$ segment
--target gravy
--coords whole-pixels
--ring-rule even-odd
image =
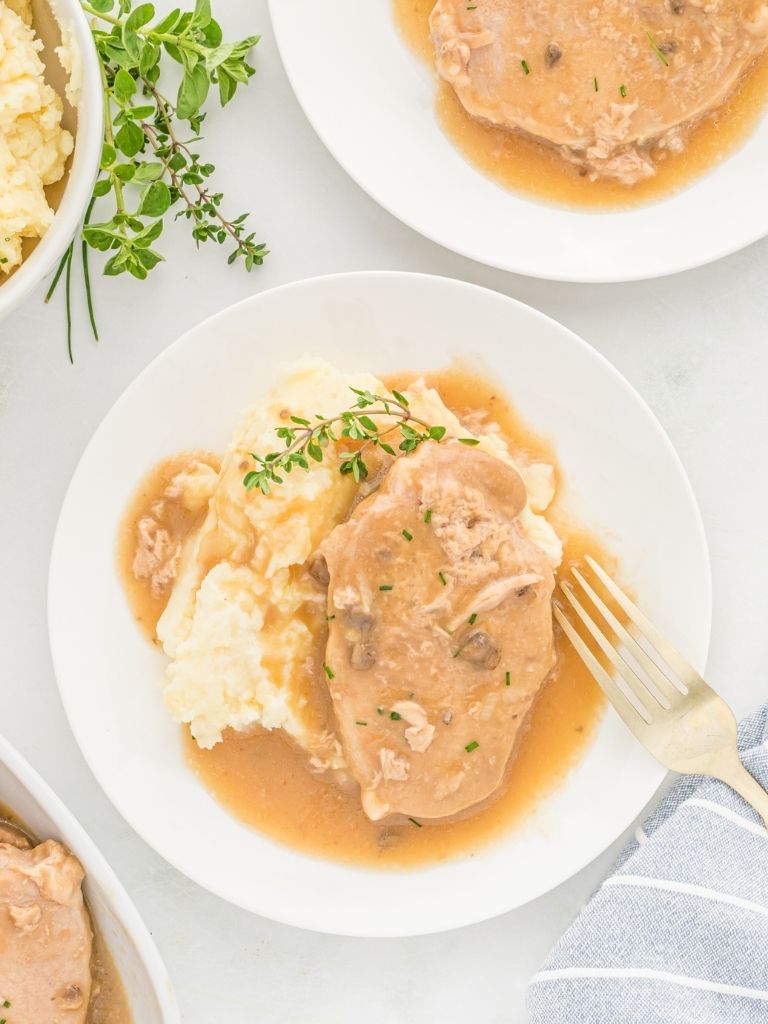
[[[122,981],[111,956],[101,935],[91,919],[91,924],[93,931],[93,950],[90,966],[93,986],[86,1024],[134,1024],[126,993]],[[40,841],[30,833],[26,826],[11,810],[0,803],[0,818],[21,828],[36,844]]]
[[[563,780],[587,748],[604,706],[603,695],[566,639],[556,630],[557,666],[532,711],[529,725],[510,763],[505,782],[489,801],[454,820],[415,825],[408,821],[371,822],[362,811],[358,789],[344,789],[307,771],[305,756],[280,731],[245,734],[227,731],[222,742],[210,750],[199,749],[186,728],[181,731],[185,759],[207,789],[237,818],[287,846],[331,859],[376,867],[408,867],[468,854],[507,831]],[[552,446],[531,432],[491,382],[459,366],[427,377],[427,383],[437,388],[448,406],[461,417],[483,415],[498,424],[513,449],[535,460],[557,465]],[[130,578],[136,522],[162,492],[171,476],[182,467],[184,455],[151,471],[127,513],[119,544],[121,571],[137,622],[152,636],[164,602],[152,599],[145,584]],[[549,515],[564,542],[564,559],[557,576],[560,580],[588,551],[612,569],[614,561],[595,537],[574,525],[556,502]],[[322,665],[326,635],[324,623],[307,622],[316,634],[315,662]],[[417,374],[388,377],[388,386],[404,389]],[[323,682],[318,683],[317,706],[327,713],[329,699]]]
[[[467,113],[450,85],[438,81],[436,109],[440,124],[453,143],[476,168],[503,186],[555,204],[606,209],[638,205],[667,196],[682,189],[723,161],[746,140],[763,114],[768,93],[768,59],[768,54],[758,60],[737,89],[723,105],[709,114],[689,133],[685,148],[678,154],[668,153],[665,159],[656,161],[657,175],[631,186],[605,179],[593,181],[579,175],[579,168],[562,158],[555,148],[526,135],[479,122]],[[435,0],[393,0],[394,16],[402,36],[415,53],[433,68],[434,54],[427,21]]]

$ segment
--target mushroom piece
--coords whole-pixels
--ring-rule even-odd
[[[493,669],[499,664],[501,656],[499,649],[495,642],[484,631],[475,631],[463,642],[456,653],[456,657],[461,658],[480,668]]]
[[[376,662],[376,650],[373,644],[360,642],[351,646],[349,658],[351,667],[356,670],[363,671],[370,669]]]
[[[325,557],[321,555],[316,555],[311,558],[308,567],[309,575],[318,583],[323,586],[328,586],[330,579],[327,563]]]
[[[552,43],[547,46],[545,53],[545,60],[548,67],[552,67],[559,61],[562,56],[562,51],[558,45]]]

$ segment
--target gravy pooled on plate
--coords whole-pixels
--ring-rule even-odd
[[[746,138],[765,108],[768,64],[762,55],[768,40],[768,19],[745,0],[724,0],[705,6],[680,0],[637,8],[632,4],[539,4],[534,8],[504,0],[485,0],[469,5],[453,0],[394,0],[395,17],[407,42],[439,72],[437,108],[441,125],[455,144],[479,169],[506,186],[555,202],[596,207],[631,205],[667,195],[716,165]]]
[[[323,364],[296,368],[269,400],[248,411],[226,456],[203,523],[165,549],[177,573],[166,609],[152,592],[151,577],[134,578],[141,519],[162,509],[184,468],[183,455],[150,474],[127,513],[118,551],[134,614],[145,628],[155,622],[171,659],[165,701],[176,719],[190,723],[183,740],[190,765],[213,794],[238,817],[288,845],[339,860],[396,868],[467,853],[507,829],[566,774],[582,753],[603,705],[602,695],[559,632],[553,633],[549,603],[553,585],[588,549],[611,563],[592,537],[574,528],[556,504],[544,515],[557,487],[549,446],[530,434],[488,382],[459,367],[414,383],[413,375],[385,382],[407,394],[412,415],[445,425],[449,435],[471,442],[429,442],[407,457],[366,452],[371,473],[357,484],[350,473],[340,475],[336,448],[307,473],[298,467],[266,496],[244,491],[243,476],[254,464],[247,453],[275,448],[274,423],[336,410],[331,401],[349,402],[349,380]],[[355,577],[353,547],[343,531],[358,530],[358,539],[380,551],[365,518],[399,493],[407,504],[407,474],[417,472],[419,485],[463,479],[473,455],[491,503],[506,494],[498,512],[472,510],[433,489],[436,501],[395,532],[405,552],[428,568],[433,611],[423,613],[419,646],[436,625],[442,672],[456,671],[454,681],[427,675],[428,657],[411,680],[386,663],[390,634],[403,612],[428,607],[419,572],[411,576],[412,607],[387,579],[374,586],[380,562]],[[513,613],[538,631],[529,650],[517,646]],[[493,557],[503,550],[510,565],[495,581],[518,580],[492,594]],[[437,800],[433,783],[452,761],[454,793]],[[392,545],[391,533],[406,506],[394,504],[383,548]],[[370,378],[351,386],[386,388]],[[462,535],[473,540],[462,561]]]

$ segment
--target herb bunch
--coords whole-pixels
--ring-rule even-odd
[[[90,18],[93,37],[101,63],[105,121],[105,135],[99,175],[85,218],[80,247],[88,314],[94,337],[98,340],[88,260],[89,248],[109,255],[103,270],[108,277],[127,273],[142,281],[164,258],[155,247],[169,213],[188,222],[197,246],[207,241],[230,246],[229,264],[240,260],[248,271],[262,264],[268,250],[247,227],[248,213],[229,219],[222,211],[223,196],[210,182],[216,166],[204,160],[196,150],[205,116],[203,107],[212,88],[216,87],[221,105],[225,106],[256,71],[247,59],[259,36],[225,43],[219,23],[213,18],[210,0],[197,0],[192,11],[175,10],[157,21],[153,3],[133,4],[133,0],[81,0],[82,9]],[[45,301],[49,301],[64,274],[66,295],[68,350],[72,360],[71,278],[76,242],[72,242],[60,263]],[[160,91],[160,77],[169,60],[181,66],[182,78],[173,100]],[[109,203],[107,215],[94,222],[93,213]]]
[[[344,440],[360,443],[358,448],[340,453],[339,471],[344,475],[351,475],[357,483],[370,475],[365,459],[366,450],[376,447],[393,457],[413,452],[426,441],[440,442],[447,435],[445,426],[431,425],[413,414],[404,395],[393,389],[390,395],[379,395],[366,390],[349,387],[357,398],[349,408],[331,417],[316,414],[314,422],[298,416],[289,417],[293,426],[280,426],[275,429],[277,437],[284,442],[284,449],[261,456],[251,452],[257,467],[246,474],[242,482],[247,490],[259,489],[264,495],[269,494],[273,485],[283,483],[283,474],[288,474],[296,467],[308,471],[312,462],[319,463],[323,461],[325,451],[332,445]],[[474,446],[479,443],[475,438],[457,438],[461,443]],[[382,424],[375,421],[382,418],[387,421]]]

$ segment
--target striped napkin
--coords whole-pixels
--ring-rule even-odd
[[[724,784],[701,777],[683,777],[674,785],[622,855],[615,868],[533,978],[527,994],[531,1024],[768,1024],[768,835],[758,814]],[[768,789],[768,709],[765,705],[740,726],[739,741],[745,766]]]

